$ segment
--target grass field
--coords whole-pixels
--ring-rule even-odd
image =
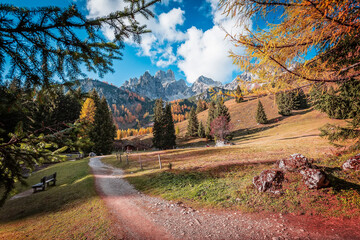
[[[186,130],[187,121],[178,124],[180,129],[179,149],[154,152],[141,152],[129,154],[129,165],[126,164],[124,155],[121,163],[115,158],[103,159],[108,163],[125,169],[127,179],[140,190],[152,195],[164,197],[166,199],[185,202],[196,207],[233,208],[251,212],[255,211],[288,212],[298,214],[314,214],[326,216],[347,217],[360,217],[360,172],[345,173],[338,167],[352,154],[339,157],[333,157],[338,151],[325,140],[319,136],[319,128],[327,123],[345,124],[343,121],[330,119],[324,114],[311,109],[295,111],[293,115],[285,118],[278,115],[272,98],[268,97],[261,99],[271,123],[264,125],[257,125],[253,114],[256,108],[257,100],[237,104],[232,100],[227,102],[231,115],[234,134],[233,142],[237,145],[224,147],[203,147],[207,144],[214,145],[204,139],[188,139],[183,136]],[[331,187],[318,190],[308,190],[302,181],[299,174],[286,174],[287,181],[284,185],[284,194],[280,196],[264,193],[258,193],[252,185],[252,178],[265,169],[276,168],[274,162],[295,153],[300,153],[315,160],[315,164],[324,170],[328,174],[331,181]],[[199,120],[205,122],[207,111],[198,115]],[[163,169],[159,170],[158,155],[162,158]],[[171,162],[172,170],[167,169]]]
[[[12,200],[8,200],[0,210],[0,239],[103,239],[110,239],[114,238],[110,225],[109,215],[100,197],[98,197],[94,188],[94,179],[90,172],[87,159],[72,161],[56,164],[35,173],[27,179],[28,187],[18,185],[15,192],[21,192],[30,188],[29,186],[38,182],[42,176],[49,175],[57,171],[57,183],[55,187],[50,186],[44,191],[39,192],[26,197]]]

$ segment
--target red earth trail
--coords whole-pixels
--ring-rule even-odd
[[[114,223],[114,228],[119,239],[268,239],[272,240],[280,239],[360,239],[360,222],[355,220],[324,219],[319,217],[305,216],[299,216],[263,213],[248,214],[237,211],[218,211],[202,209],[196,210],[186,206],[179,202],[172,202],[146,195],[139,192],[123,178],[123,171],[100,162],[101,157],[90,158],[89,164],[95,177],[96,188],[108,208]]]

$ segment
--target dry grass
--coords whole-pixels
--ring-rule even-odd
[[[214,145],[204,139],[188,139],[184,137],[186,131],[187,121],[178,124],[180,130],[179,149],[151,152],[137,152],[129,155],[129,165],[125,164],[124,157],[122,163],[114,158],[105,159],[106,162],[125,169],[127,179],[139,189],[149,194],[172,200],[179,200],[196,207],[236,208],[246,211],[262,211],[289,212],[297,214],[316,214],[327,216],[360,217],[360,177],[358,173],[350,174],[344,173],[338,168],[348,155],[341,158],[331,157],[338,151],[325,140],[319,136],[319,128],[327,123],[345,124],[340,120],[331,120],[326,115],[311,109],[295,111],[293,115],[288,117],[279,116],[273,100],[269,97],[261,98],[270,123],[265,125],[256,124],[254,115],[257,104],[257,100],[237,104],[232,100],[226,102],[231,114],[234,133],[233,141],[236,145],[224,147],[205,147],[206,144]],[[294,174],[287,174],[288,181],[284,186],[284,195],[280,196],[258,193],[252,185],[252,178],[265,169],[274,168],[275,161],[286,157],[294,153],[300,153],[310,158],[314,158],[317,164],[329,175],[332,186],[321,190],[308,190],[301,180],[301,176]],[[205,122],[207,115],[207,111],[198,114],[199,120]],[[164,168],[159,170],[158,154],[160,154]],[[168,163],[172,164],[172,170],[167,169]],[[143,168],[140,170],[140,161]]]

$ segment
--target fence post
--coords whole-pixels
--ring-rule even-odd
[[[121,153],[119,153],[120,163],[122,163],[122,160]]]
[[[128,165],[129,164],[128,157],[128,153],[126,156],[126,164]]]
[[[139,154],[139,157],[140,169],[143,170],[142,161],[141,160],[141,156]]]
[[[158,154],[158,157],[160,169],[162,169],[162,165],[161,161],[160,154]]]

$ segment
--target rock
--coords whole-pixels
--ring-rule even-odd
[[[89,155],[89,157],[95,157],[97,155],[93,152],[90,152]]]
[[[302,173],[304,183],[306,184],[308,188],[313,189],[318,189],[322,187],[325,187],[329,185],[329,181],[328,181],[326,176],[324,172],[320,170],[316,169],[308,168],[300,171],[301,175]]]
[[[298,154],[293,154],[287,159],[283,159],[278,162],[278,167],[287,171],[297,171],[302,169],[311,167],[311,165],[310,161],[306,157],[301,154],[296,153]]]
[[[358,154],[353,157],[349,158],[342,166],[343,170],[360,170],[360,154]]]
[[[271,192],[276,194],[280,194],[281,192],[282,187],[282,183],[284,180],[284,174],[282,171],[278,170],[263,170],[260,175],[253,178],[253,183],[258,190],[258,191],[263,192]]]

